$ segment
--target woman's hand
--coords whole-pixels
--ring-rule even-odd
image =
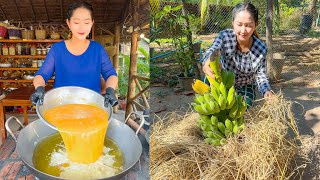
[[[274,96],[274,94],[270,91],[266,91],[264,95],[264,98],[268,100],[272,99]]]
[[[207,60],[203,66],[202,69],[205,74],[213,78],[214,80],[215,78],[213,74],[213,70],[211,69],[209,63],[210,65],[210,60]]]

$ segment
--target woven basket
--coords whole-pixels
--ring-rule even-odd
[[[19,27],[11,26],[10,26],[6,29],[8,29],[9,39],[21,39],[22,35],[21,34],[21,30]]]
[[[51,39],[60,39],[60,33],[51,33],[50,35]]]
[[[35,34],[34,30],[29,30],[26,29],[22,30],[21,34],[22,32],[22,39],[35,39]]]
[[[114,36],[110,35],[98,35],[96,36],[95,37],[95,41],[97,41],[104,46],[113,46],[114,40]]]
[[[46,31],[44,27],[43,27],[41,23],[40,22],[38,27],[36,27],[35,33],[36,39],[46,39]]]

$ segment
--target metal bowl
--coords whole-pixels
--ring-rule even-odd
[[[36,111],[41,120],[43,120],[47,125],[56,130],[57,130],[56,127],[51,124],[45,120],[43,114],[46,110],[59,105],[68,104],[85,104],[96,105],[100,107],[105,110],[108,114],[109,115],[107,121],[109,121],[111,116],[112,116],[112,106],[110,105],[107,107],[104,106],[104,97],[96,92],[92,90],[86,88],[73,86],[64,86],[66,87],[61,87],[50,90],[46,92],[44,98],[43,103],[41,106],[38,100],[36,107]]]
[[[34,75],[23,75],[23,77],[21,77],[25,80],[33,80],[34,79]]]

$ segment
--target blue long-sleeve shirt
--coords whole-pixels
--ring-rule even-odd
[[[54,88],[65,86],[78,86],[90,89],[100,93],[101,83],[100,85],[100,80],[101,74],[106,81],[112,75],[117,76],[116,72],[112,65],[110,60],[103,46],[98,43],[94,41],[90,41],[89,47],[87,49],[83,54],[79,55],[74,55],[69,52],[64,41],[53,44],[42,65],[36,75],[42,75],[46,83],[51,77],[55,71],[55,75]]]

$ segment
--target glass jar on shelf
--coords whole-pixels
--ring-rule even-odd
[[[39,59],[37,63],[38,67],[40,68],[42,66],[43,60],[41,59]]]
[[[9,50],[7,45],[5,44],[3,44],[2,49],[2,54],[4,55],[8,55],[9,54]]]
[[[22,53],[22,44],[21,43],[17,43],[16,45],[16,49],[17,55],[21,55]]]
[[[37,53],[37,48],[35,44],[32,44],[30,47],[30,54],[32,55],[36,55]]]
[[[41,48],[37,48],[37,55],[42,55],[42,49]]]
[[[32,66],[33,68],[37,68],[38,66],[38,60],[34,59],[32,59]]]
[[[14,44],[11,44],[9,47],[9,55],[16,55],[16,50]]]
[[[23,50],[24,48],[23,52],[23,55],[30,55],[30,45],[27,43],[25,44]]]

